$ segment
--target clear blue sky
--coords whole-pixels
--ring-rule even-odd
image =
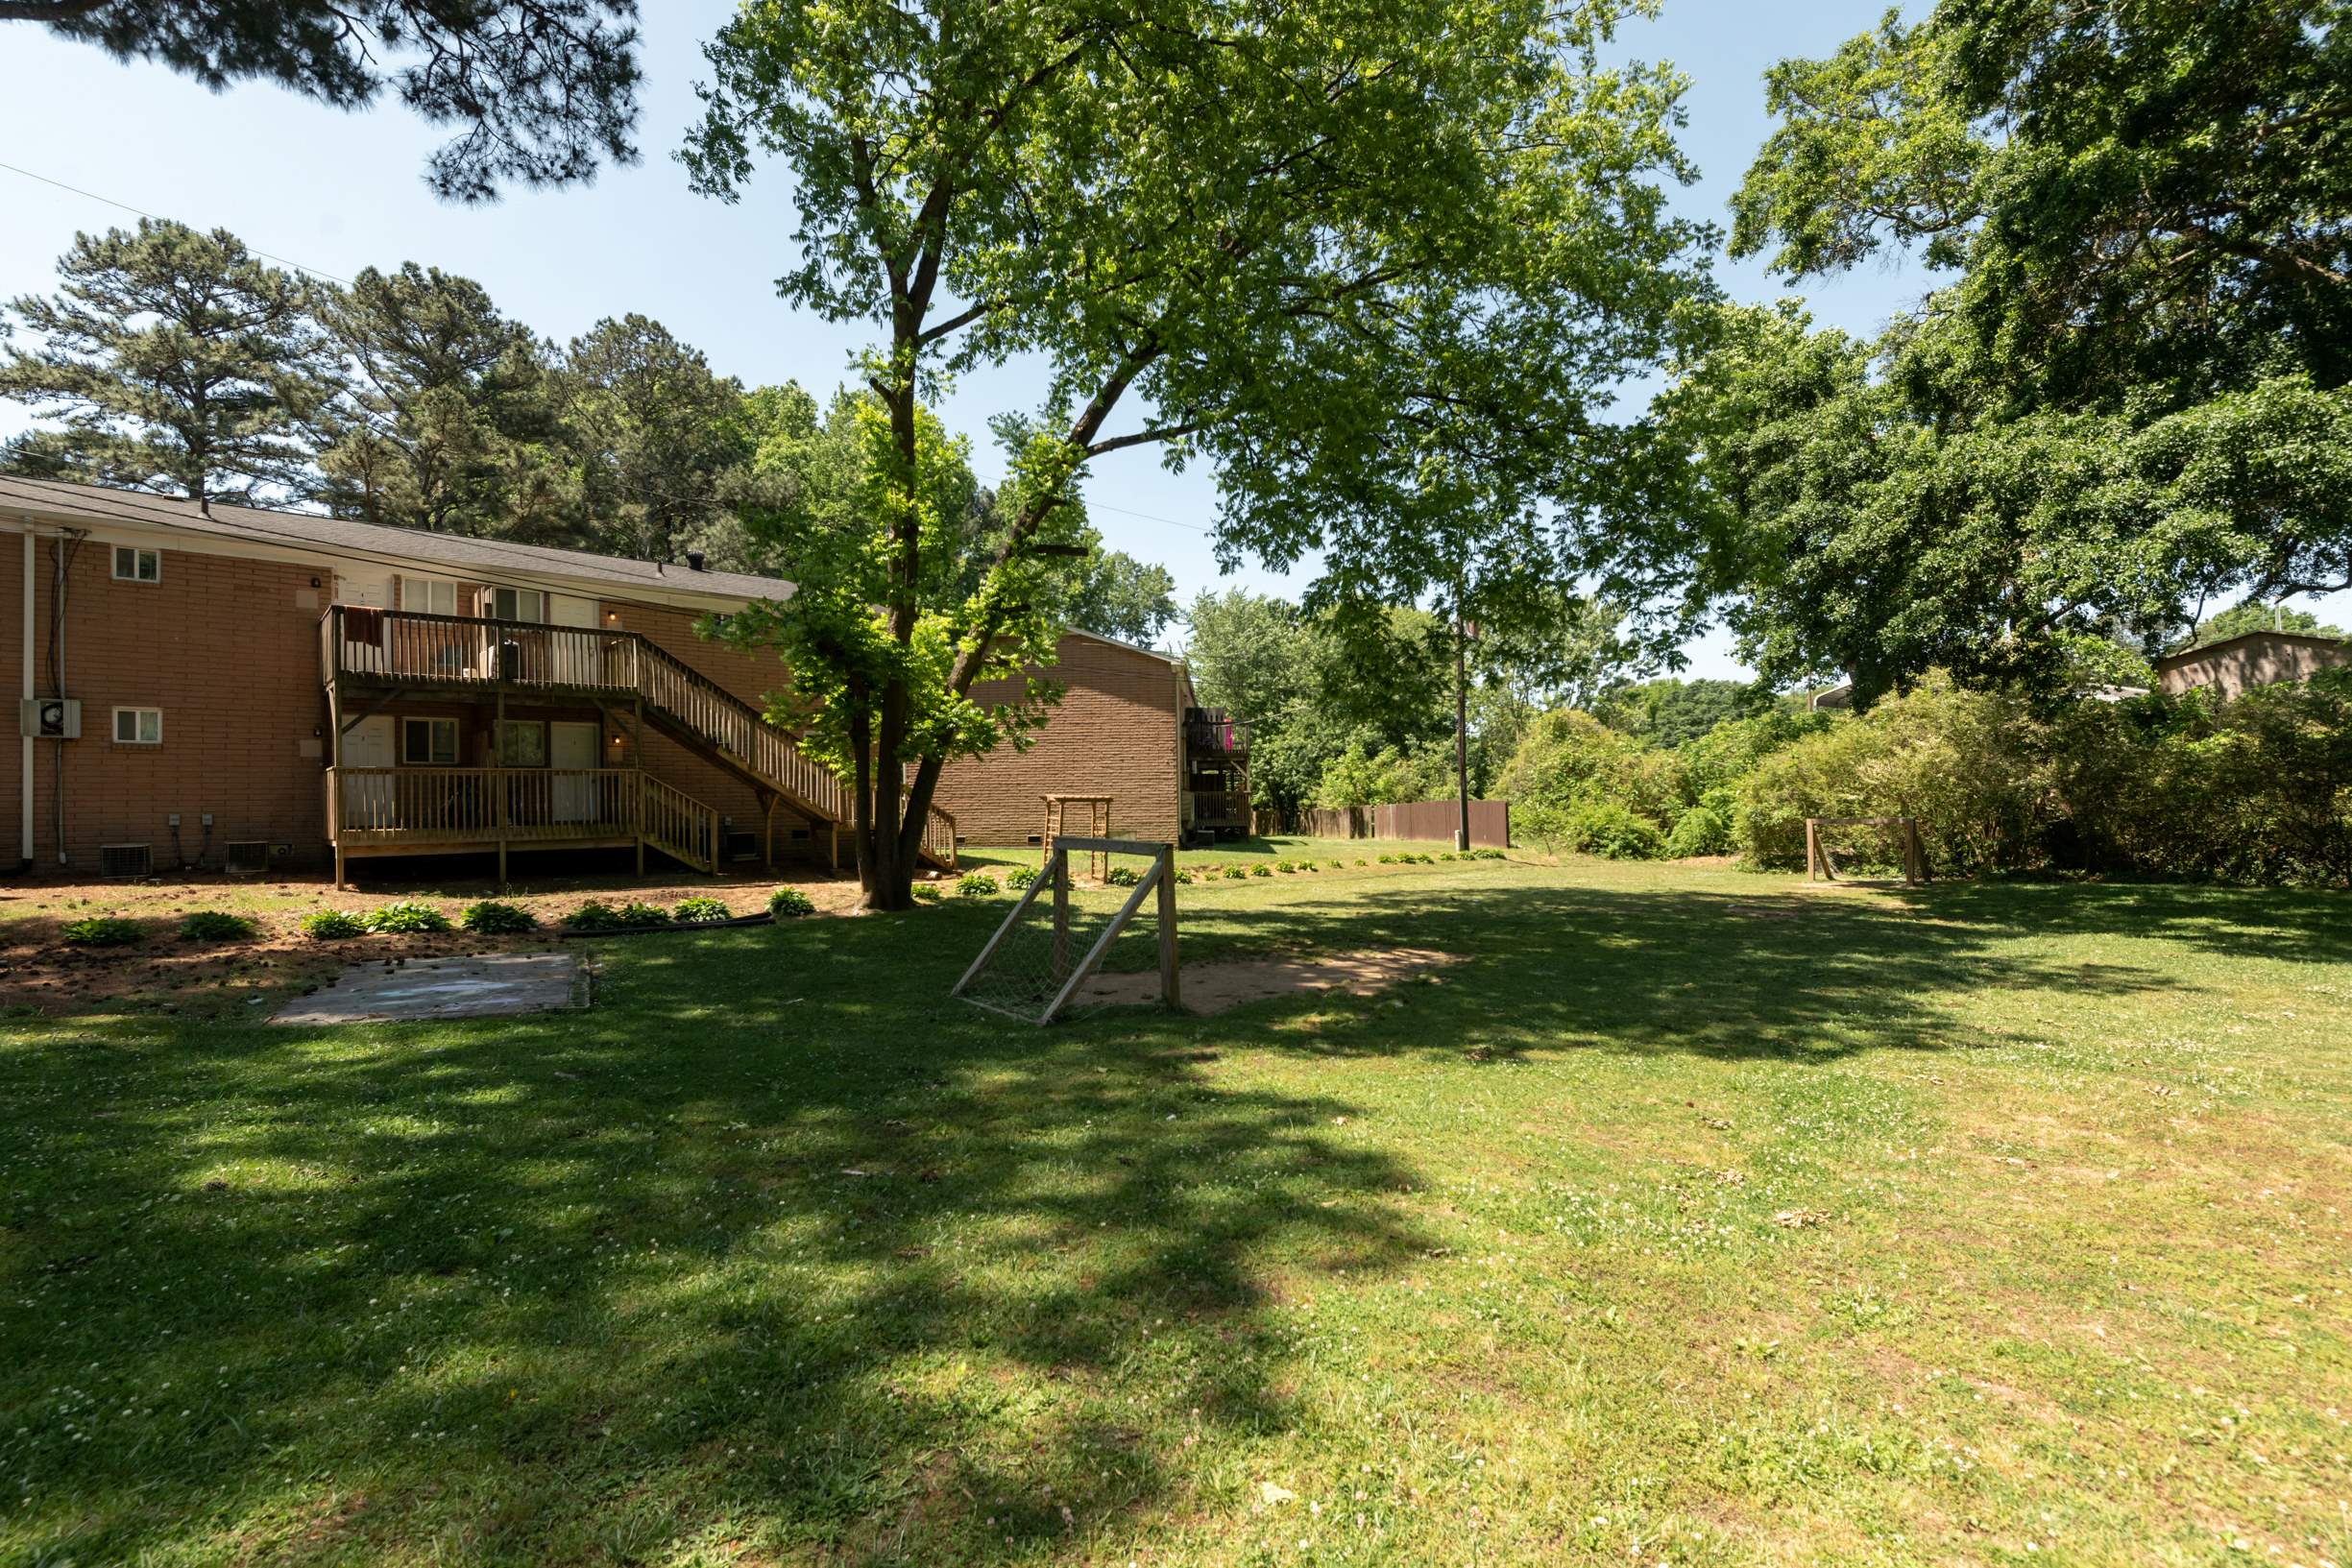
[[[709,0],[645,6],[643,161],[582,189],[512,195],[497,206],[464,209],[435,203],[419,178],[437,134],[396,106],[347,116],[257,83],[217,96],[158,67],[119,65],[96,49],[55,41],[28,23],[0,23],[0,96],[13,127],[0,159],[109,199],[200,227],[227,227],[255,248],[334,277],[415,259],[479,279],[504,310],[545,335],[569,339],[602,317],[641,311],[705,350],[717,370],[753,384],[793,378],[816,388],[839,381],[864,336],[784,306],[771,286],[790,256],[790,216],[781,178],[764,180],[735,207],[692,196],[672,155],[693,112],[701,45],[732,8]],[[1675,61],[1691,79],[1685,144],[1704,178],[1681,196],[1685,210],[1725,223],[1724,204],[1766,131],[1759,76],[1779,57],[1822,53],[1876,22],[1885,0],[1667,0],[1661,18],[1630,26],[1619,41],[1627,54]],[[1111,544],[1172,568],[1182,598],[1224,582],[1295,592],[1301,584],[1251,569],[1221,580],[1209,544],[1217,498],[1205,469],[1171,475],[1143,452],[1107,458],[1086,485],[1092,515]],[[0,170],[0,297],[51,289],[55,260],[78,231],[133,221],[128,212]],[[1863,271],[1806,291],[1817,320],[1867,334],[1922,290],[1919,275],[1899,267]],[[973,434],[978,467],[992,477],[999,456],[986,444],[986,417],[1034,402],[1035,370],[1017,364],[965,377],[940,409],[950,426]],[[1733,297],[1764,301],[1790,291],[1753,266],[1725,262],[1718,275]],[[1692,647],[1692,674],[1738,674],[1719,638]],[[0,431],[22,425],[20,410],[0,404]]]

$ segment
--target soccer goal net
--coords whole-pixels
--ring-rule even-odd
[[[1065,835],[1057,839],[1043,864],[952,992],[979,1006],[1040,1025],[1107,1007],[1158,1001],[1172,1007],[1179,1005],[1173,846],[1136,840]]]

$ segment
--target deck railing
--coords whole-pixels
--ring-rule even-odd
[[[794,804],[841,826],[853,820],[849,791],[832,771],[806,757],[751,704],[694,669],[643,634],[334,605],[321,617],[322,668],[328,683],[347,676],[398,685],[469,685],[598,690],[635,695],[658,716],[682,728]],[[952,870],[957,862],[954,817],[934,807],[927,818],[922,838],[924,852]]]
[[[329,681],[349,675],[376,681],[427,685],[497,685],[632,691],[638,687],[638,637],[609,630],[334,605],[322,619],[323,666]]]
[[[561,844],[639,838],[686,863],[707,871],[715,869],[719,820],[716,810],[637,768],[573,769],[474,767],[346,768],[327,769],[328,816],[337,845],[352,849],[393,845],[434,846]]]

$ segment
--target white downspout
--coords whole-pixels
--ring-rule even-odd
[[[22,646],[21,670],[22,697],[28,702],[36,695],[35,675],[36,609],[36,545],[32,520],[23,519]],[[35,798],[34,766],[36,748],[33,736],[27,732],[20,740],[20,832],[22,860],[29,866],[35,857]]]

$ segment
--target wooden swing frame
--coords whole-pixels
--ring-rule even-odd
[[[1903,863],[1903,883],[1907,886],[1924,885],[1929,879],[1915,816],[1860,816],[1853,817],[1806,817],[1807,882],[1841,880],[1820,833],[1823,828],[1866,826],[1899,829]]]
[[[1059,836],[1049,852],[1044,870],[1031,884],[950,992],[977,1005],[1039,1025],[1053,1023],[1100,965],[1110,946],[1151,895],[1157,894],[1157,940],[1161,1003],[1172,1010],[1181,1010],[1179,983],[1173,844],[1105,837]],[[963,994],[989,963],[1041,891],[1050,888],[1054,902],[1054,971],[1062,982],[1041,1014],[1033,1018]],[[1111,855],[1152,856],[1152,862],[1100,937],[1074,967],[1070,960],[1070,854],[1075,850],[1106,859]]]

